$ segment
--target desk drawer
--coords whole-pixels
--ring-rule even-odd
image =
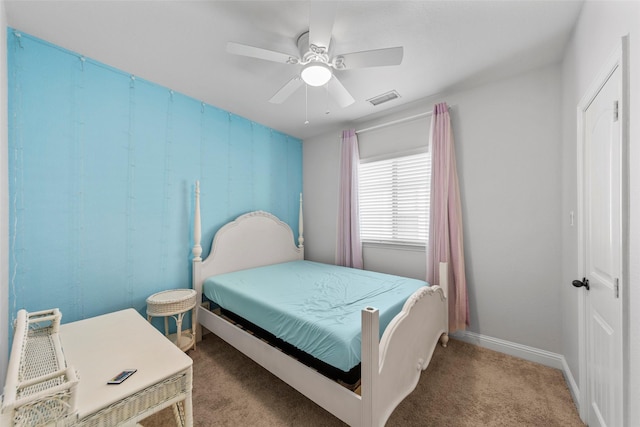
[[[112,405],[86,417],[78,421],[77,426],[88,427],[110,427],[129,422],[134,423],[175,403],[184,400],[191,391],[192,385],[192,368],[188,369],[157,384],[151,386]]]

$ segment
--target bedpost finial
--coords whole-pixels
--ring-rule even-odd
[[[202,247],[199,245],[194,245],[194,246],[192,250],[193,257],[194,255],[193,261],[200,261],[202,260],[201,256],[202,252]]]

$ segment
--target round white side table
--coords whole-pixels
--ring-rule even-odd
[[[196,347],[195,341],[196,321],[194,312],[192,312],[192,325],[191,332],[182,332],[182,325],[183,317],[188,311],[193,310],[196,305],[197,294],[195,290],[191,289],[175,289],[156,293],[147,298],[147,316],[149,323],[153,317],[164,317],[165,335],[179,347],[183,352]],[[176,320],[177,333],[169,335],[168,321],[168,317],[172,317]]]

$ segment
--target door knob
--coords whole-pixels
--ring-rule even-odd
[[[583,278],[581,282],[581,280],[573,280],[572,285],[575,287],[579,288],[584,286],[588,291],[590,288],[589,284],[589,280],[585,278]]]

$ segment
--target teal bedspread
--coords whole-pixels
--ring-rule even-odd
[[[205,280],[203,290],[205,296],[222,307],[244,318],[303,351],[345,372],[360,363],[361,335],[361,310],[366,307],[378,308],[380,315],[380,337],[393,318],[399,313],[408,297],[421,287],[430,285],[423,281],[386,274],[306,261],[294,261],[213,276]]]

